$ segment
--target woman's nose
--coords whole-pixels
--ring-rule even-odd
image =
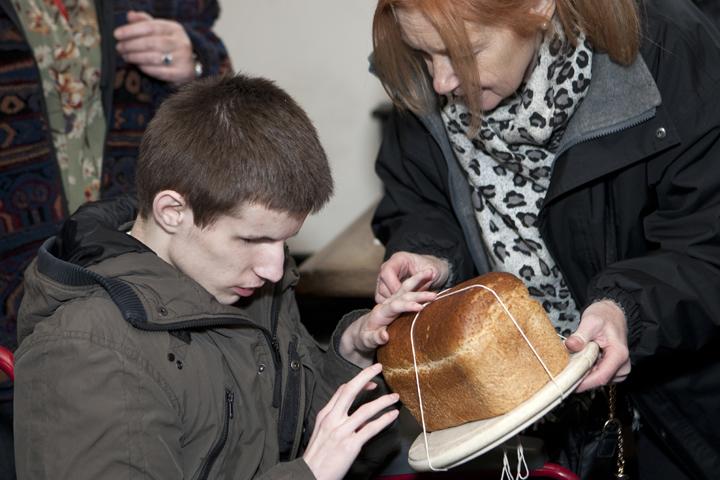
[[[433,59],[432,66],[433,88],[438,95],[446,95],[452,92],[461,84],[448,57]]]

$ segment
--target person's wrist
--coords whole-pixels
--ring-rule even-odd
[[[365,320],[367,313],[355,321],[346,329],[339,342],[339,353],[343,358],[357,366],[363,368],[369,366],[373,363],[373,356],[372,352],[366,352],[361,338],[362,324]]]

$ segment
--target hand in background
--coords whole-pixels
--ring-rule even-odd
[[[406,252],[397,252],[381,265],[375,292],[375,301],[379,304],[385,301],[401,288],[402,281],[424,270],[430,270],[433,274],[426,285],[421,285],[418,290],[436,289],[441,287],[448,281],[449,267],[447,261],[431,255],[423,255]]]
[[[399,315],[406,312],[419,312],[426,303],[435,299],[437,293],[426,291],[419,291],[431,281],[433,273],[430,269],[426,269],[408,278],[402,283],[394,294],[377,305],[368,313],[359,318],[348,327],[343,334],[340,341],[339,352],[344,358],[360,367],[365,367],[372,364],[376,349],[387,342],[389,338],[387,327]]]
[[[347,383],[340,386],[328,403],[317,415],[316,423],[303,459],[318,480],[340,480],[345,475],[365,443],[393,422],[398,417],[398,409],[393,409],[372,420],[374,416],[398,401],[399,396],[395,393],[382,396],[359,407],[351,416],[347,413],[359,392],[365,389],[373,389],[376,385],[370,381],[381,372],[381,364],[374,364],[361,372]]]
[[[586,308],[582,315],[580,323],[576,331],[564,342],[570,352],[577,352],[582,350],[588,341],[594,341],[602,349],[599,359],[588,374],[579,385],[576,391],[580,392],[611,383],[618,383],[624,381],[631,371],[631,367],[627,342],[627,327],[624,313],[620,307],[611,300],[602,300],[592,304]]]
[[[192,44],[183,26],[176,21],[163,19],[156,19],[147,13],[136,11],[128,11],[127,16],[128,24],[115,28],[114,35],[117,41],[117,51],[127,63],[136,64],[141,71],[150,76],[170,83],[179,84],[195,78],[195,63]]]

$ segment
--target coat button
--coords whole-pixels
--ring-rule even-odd
[[[291,369],[293,370],[297,370],[300,366],[300,362],[296,360],[292,360],[290,364]]]
[[[163,306],[159,306],[157,309],[158,313],[162,316],[167,316],[168,313],[167,309]]]
[[[667,132],[665,128],[663,127],[661,127],[656,130],[656,138],[661,139],[662,139],[666,138],[667,134]]]
[[[266,367],[265,365],[261,363],[261,364],[258,365],[258,374],[262,374],[265,371]]]

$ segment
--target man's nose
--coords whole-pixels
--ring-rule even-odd
[[[446,57],[436,58],[432,59],[433,88],[438,95],[446,95],[452,92],[460,85],[460,81],[454,70],[450,59]]]
[[[283,276],[285,255],[284,242],[274,242],[263,246],[262,251],[256,256],[256,266],[253,271],[260,277],[267,281],[274,283],[278,282]]]

